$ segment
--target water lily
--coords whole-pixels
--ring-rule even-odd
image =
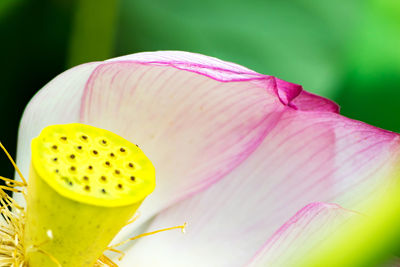
[[[140,218],[134,223],[124,228],[115,241],[127,239],[137,233],[188,222],[189,228],[186,235],[169,232],[142,239],[125,247],[126,255],[118,265],[126,266],[291,266],[351,218],[369,215],[368,204],[382,197],[382,191],[396,183],[396,177],[392,174],[398,160],[400,140],[398,134],[382,130],[341,116],[337,105],[331,101],[304,91],[302,87],[271,76],[260,74],[241,66],[209,57],[185,52],[156,52],[130,55],[105,61],[80,65],[61,74],[39,91],[26,108],[20,126],[17,156],[17,163],[24,175],[28,176],[31,157],[30,142],[47,126],[55,124],[83,123],[111,131],[138,145],[152,162],[156,170],[156,188],[140,207]]]

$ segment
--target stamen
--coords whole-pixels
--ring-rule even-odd
[[[185,233],[185,228],[187,227],[187,223],[186,222],[182,225],[176,226],[162,229],[146,233],[144,233],[128,239],[119,243],[108,247],[107,249],[109,250],[114,249],[114,248],[125,244],[129,242],[130,241],[134,240],[147,236],[162,232],[177,229],[181,229],[182,233]]]
[[[134,217],[130,220],[127,222],[125,226],[130,224],[136,221],[140,216],[141,215],[139,211],[138,211]]]
[[[5,153],[13,166],[21,178],[22,182],[23,180],[24,185],[27,185],[27,181],[24,177],[14,161],[11,156],[1,142],[0,143],[0,147]]]
[[[0,238],[1,242],[0,263],[12,266],[25,266],[26,263],[24,255],[23,236],[24,221],[25,215],[24,209],[15,202],[5,191],[11,191],[19,193],[25,193],[20,190],[13,188],[19,186],[23,188],[26,186],[23,182],[15,181],[11,179],[0,176],[0,180],[6,181],[6,186],[0,186],[0,217],[1,215],[5,222],[0,224]]]
[[[5,181],[8,186],[14,186],[12,187],[19,186],[23,186],[25,185],[21,182],[15,180],[0,176],[0,180],[1,180]],[[7,183],[8,181],[8,185]]]
[[[99,262],[102,264],[105,264],[109,266],[110,267],[118,267],[118,265],[113,262],[113,261],[103,254],[101,257],[100,255]],[[101,266],[103,265],[99,265]]]
[[[5,191],[10,191],[18,193],[20,193],[23,191],[14,188],[12,187],[0,185],[0,189],[7,190]]]

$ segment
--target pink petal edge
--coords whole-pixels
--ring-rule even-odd
[[[260,74],[247,68],[231,62],[223,61],[219,59],[195,53],[176,51],[159,51],[157,52],[146,52],[115,58],[108,61],[136,62],[138,63],[171,66],[183,70],[191,71],[195,73],[203,75],[221,82],[250,81],[257,82],[268,88],[265,83],[270,84],[267,81],[272,79],[275,85],[272,89],[283,104],[302,110],[315,110],[339,113],[339,108],[337,104],[330,100],[307,92],[303,90],[302,86],[279,79],[269,75]],[[298,99],[296,104],[292,102],[298,98],[307,98],[307,104],[313,105],[305,105],[304,101]]]
[[[316,202],[307,205],[299,211],[275,232],[257,253],[247,266],[272,266],[279,267],[292,266],[308,253],[316,246],[319,245],[331,235],[336,234],[340,234],[340,230],[351,218],[363,216],[355,211],[347,210],[336,204]]]

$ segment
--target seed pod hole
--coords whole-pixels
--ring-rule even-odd
[[[100,141],[100,143],[101,145],[106,146],[108,144],[107,140],[103,139]]]
[[[130,176],[130,179],[133,183],[136,179],[135,176]]]
[[[129,164],[128,162],[128,167],[132,169],[134,169],[134,164],[130,162]]]
[[[118,184],[117,187],[117,188],[121,190],[122,188],[123,190],[123,185],[122,184]]]
[[[101,192],[104,194],[106,194],[106,190],[104,189],[105,188],[101,189]]]
[[[120,170],[116,169],[114,170],[114,174],[119,175],[121,174]]]
[[[87,184],[84,188],[85,191],[90,191],[90,186],[88,185]]]
[[[92,154],[95,156],[96,156],[100,153],[96,150],[92,150]]]
[[[101,176],[100,179],[101,181],[106,182],[107,180],[106,176]]]
[[[111,167],[111,163],[109,161],[105,161],[104,164],[106,167]]]
[[[66,140],[67,142],[67,137],[66,136],[62,136],[61,135],[60,140],[65,142]]]
[[[75,172],[76,171],[76,167],[74,166],[72,166],[68,169],[72,172]]]
[[[89,181],[89,177],[87,176],[83,176],[83,180],[85,181]]]
[[[110,153],[109,155],[112,159],[113,157],[114,159],[115,155],[114,153]]]
[[[88,170],[93,170],[93,166],[91,165],[89,165],[88,168]]]
[[[126,153],[126,149],[122,147],[119,149],[119,152],[124,153],[122,154]]]
[[[73,154],[72,154],[68,157],[73,160],[74,158],[75,160],[75,155]]]
[[[58,148],[58,146],[56,145],[54,145],[51,147],[53,150],[57,150]]]
[[[81,147],[80,145],[75,148],[79,151],[83,150],[82,149],[82,145]]]
[[[56,162],[58,161],[58,158],[56,157],[52,159],[55,163]]]
[[[88,136],[84,135],[81,135],[80,138],[82,141],[87,142],[88,142]]]

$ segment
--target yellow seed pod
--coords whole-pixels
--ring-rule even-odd
[[[31,146],[32,150],[32,156],[27,198],[27,211],[25,229],[25,252],[29,262],[29,266],[37,267],[57,266],[56,261],[63,266],[92,266],[101,255],[113,238],[134,214],[146,196],[154,190],[155,184],[155,171],[151,162],[138,147],[119,136],[108,131],[91,126],[80,124],[68,124],[47,126],[37,138],[33,139]]]

